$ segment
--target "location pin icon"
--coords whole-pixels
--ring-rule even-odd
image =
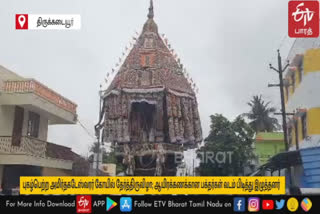
[[[18,21],[21,27],[22,29],[25,23],[26,19],[24,15],[20,15],[18,18]]]

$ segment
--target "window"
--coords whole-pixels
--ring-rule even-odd
[[[151,38],[146,38],[144,42],[144,48],[153,48],[153,39]]]
[[[154,104],[150,104],[146,102],[133,102],[131,105],[131,110],[129,120],[129,122],[130,138],[132,142],[152,142],[153,130],[155,130],[156,111],[156,107]]]
[[[153,63],[154,58],[153,54],[149,54],[143,53],[140,57],[140,63],[142,67],[148,67],[152,66],[154,62]]]
[[[299,73],[298,71],[299,75],[299,81],[301,82],[302,81],[303,71],[303,62],[302,60],[301,65],[300,63],[298,70],[299,68]]]
[[[304,140],[307,136],[307,115],[305,114],[301,117],[302,129],[302,136]]]
[[[145,56],[145,65],[148,66],[150,65],[150,56]]]
[[[286,98],[288,101],[289,97],[289,89],[287,84],[285,87]]]
[[[288,130],[288,142],[289,146],[292,145],[292,127],[289,127]]]
[[[294,124],[295,130],[295,142],[297,146],[299,143],[299,135],[298,131],[299,133],[298,128],[298,120],[295,120]]]
[[[291,84],[293,92],[295,91],[295,86],[296,82],[295,73],[293,73],[292,78],[292,84]]]
[[[29,136],[37,138],[39,134],[39,128],[40,120],[40,116],[37,114],[33,112],[29,112],[28,125],[27,132],[27,136]]]
[[[22,134],[23,125],[24,115],[24,109],[22,107],[16,106],[15,109],[14,123],[12,137],[12,145],[15,146],[20,146]]]

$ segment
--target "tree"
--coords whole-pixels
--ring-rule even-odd
[[[94,153],[98,153],[99,151],[99,146],[98,142],[94,142],[91,146],[90,148],[90,152]],[[101,146],[100,149],[101,150],[102,150]]]
[[[125,171],[125,167],[122,162],[118,160],[116,153],[115,147],[114,144],[111,144],[110,150],[107,153],[106,150],[103,154],[103,163],[109,163],[116,164],[116,174],[118,174]]]
[[[277,119],[270,116],[273,113],[277,110],[273,107],[269,107],[270,103],[271,102],[266,102],[263,100],[261,94],[260,96],[256,95],[252,99],[248,104],[251,108],[250,112],[248,113],[244,113],[243,115],[247,117],[250,121],[251,120],[249,124],[255,132],[271,132],[276,131],[280,129],[280,126]]]
[[[243,174],[244,167],[249,165],[250,161],[255,158],[252,147],[254,140],[253,141],[254,132],[241,116],[238,116],[235,120],[231,122],[221,114],[210,115],[211,119],[210,132],[208,136],[205,140],[204,145],[197,152],[197,157],[201,159],[199,169],[200,175],[205,176],[227,176]]]
[[[124,172],[125,168],[123,164],[117,160],[116,153],[113,145],[111,145],[110,149],[107,153],[106,149],[102,146],[100,146],[100,151],[102,151],[102,163],[107,164],[116,164],[116,174],[121,173],[119,172]],[[98,153],[99,149],[99,146],[97,142],[96,142],[92,144],[90,148],[90,152],[94,153]],[[92,162],[93,162],[93,154],[89,156],[89,161]]]
[[[100,149],[99,150],[99,146],[98,142],[95,142],[90,146],[89,151],[93,154],[91,154],[88,159],[92,164],[94,160],[94,154],[96,154],[102,151],[102,154],[105,153],[105,149],[100,145]]]

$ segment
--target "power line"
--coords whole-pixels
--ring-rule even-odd
[[[288,37],[287,33],[286,33],[280,43],[278,49],[280,50],[282,47],[285,41]]]
[[[89,129],[88,129],[81,123],[79,119],[77,119],[77,121],[79,124],[88,135],[95,140],[97,139],[90,133]]]

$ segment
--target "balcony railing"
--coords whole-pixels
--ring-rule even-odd
[[[55,92],[39,82],[33,79],[28,79],[26,80],[17,81],[9,80],[4,82],[3,90],[4,92],[21,93],[33,93],[43,98],[61,108],[68,111],[73,113],[76,114],[76,111],[77,105],[71,101]]]
[[[21,142],[20,146],[12,146],[12,137],[10,136],[0,136],[0,153],[11,154],[25,154],[33,156],[41,157],[45,157],[46,156],[46,152],[47,142],[37,139],[29,137],[21,137]]]

